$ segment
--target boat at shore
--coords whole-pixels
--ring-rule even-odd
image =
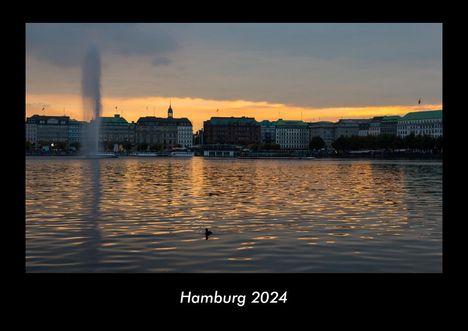
[[[314,157],[303,157],[285,156],[239,156],[238,159],[262,159],[281,160],[304,160],[317,159]]]
[[[142,152],[144,153],[137,153],[131,154],[132,156],[143,157],[155,157],[160,156],[156,153],[146,153]]]
[[[188,151],[175,151],[171,152],[170,156],[177,157],[192,157],[194,156],[194,152]]]

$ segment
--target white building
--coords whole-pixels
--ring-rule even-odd
[[[183,147],[188,148],[192,147],[193,143],[193,137],[192,126],[189,120],[185,121],[178,120],[177,131],[177,144]]]
[[[398,122],[397,129],[398,134],[401,138],[411,134],[418,135],[428,135],[436,138],[437,137],[443,136],[442,110],[436,110],[432,111],[411,112],[402,117]]]
[[[276,144],[279,144],[281,149],[309,149],[309,128],[308,124],[302,121],[290,120],[284,120],[280,119],[275,123],[276,131]]]
[[[168,110],[168,122],[173,120],[176,122],[177,130],[177,137],[176,144],[182,147],[187,148],[191,148],[193,145],[193,130],[192,123],[186,118],[174,118],[173,115],[174,113],[170,103]]]

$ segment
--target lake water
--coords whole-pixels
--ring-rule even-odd
[[[267,160],[188,158],[128,158],[88,160],[59,157],[49,158],[27,157],[26,165],[26,272],[294,272],[442,272],[442,162],[432,161],[335,160]],[[214,233],[205,240],[205,227]]]

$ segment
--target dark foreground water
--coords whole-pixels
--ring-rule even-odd
[[[171,158],[127,158],[94,160],[28,157],[26,163],[26,272],[442,272],[442,162],[419,161],[317,160],[243,160],[233,159],[217,160],[198,157],[185,159]],[[214,233],[205,241],[204,228],[208,228]]]

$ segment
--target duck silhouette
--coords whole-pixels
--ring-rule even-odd
[[[213,233],[207,229],[209,228],[205,228],[205,236],[207,241],[208,239],[208,237]]]

